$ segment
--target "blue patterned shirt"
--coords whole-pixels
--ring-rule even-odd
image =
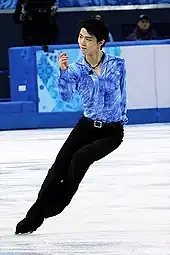
[[[78,92],[82,100],[83,104],[84,112],[84,116],[93,120],[97,120],[105,122],[116,122],[120,121],[124,124],[127,123],[126,108],[126,88],[125,75],[126,77],[125,63],[124,59],[119,57],[113,56],[105,53],[105,57],[100,70],[100,75],[99,77],[88,64],[83,57],[79,59],[74,63],[69,65],[68,69],[60,69],[59,86],[61,98],[65,101],[69,101],[72,100],[74,92]]]

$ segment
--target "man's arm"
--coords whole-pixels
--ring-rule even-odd
[[[79,80],[80,74],[79,75],[79,70],[76,66],[75,64],[68,65],[68,60],[69,58],[67,54],[65,53],[61,53],[59,57],[60,76],[59,77],[59,84],[58,84],[60,92],[61,98],[65,101],[71,101],[73,97],[73,94],[76,90],[76,86]]]
[[[123,124],[126,124],[128,121],[128,119],[126,115],[127,111],[127,96],[126,81],[126,74],[125,61],[123,60],[121,72],[122,74],[120,86],[121,92],[121,107],[123,122]]]
[[[71,101],[73,99],[73,95],[76,90],[76,86],[78,82],[79,78],[79,74],[77,68],[74,68],[74,65],[70,65],[65,69],[60,69],[60,71],[59,84],[58,84],[60,91],[60,95],[62,99],[62,100],[67,101]]]

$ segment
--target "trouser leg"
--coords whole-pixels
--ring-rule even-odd
[[[27,214],[28,217],[32,217],[32,215],[41,212],[42,215],[44,211],[50,211],[50,208],[52,208],[57,204],[60,199],[61,201],[61,194],[65,186],[65,182],[64,180],[68,179],[68,174],[69,168],[73,155],[81,148],[92,141],[94,138],[87,132],[88,135],[84,134],[84,126],[83,121],[80,120],[80,121],[72,131],[60,150],[52,166],[49,170],[47,175],[42,185],[38,194],[38,197],[36,201],[30,209]],[[59,210],[60,212],[60,206],[58,206]],[[64,181],[64,186],[63,184]]]
[[[45,218],[51,217],[61,213],[64,209],[70,202],[77,190],[81,181],[89,167],[93,162],[100,159],[104,157],[114,150],[119,146],[122,141],[123,137],[123,128],[121,125],[113,129],[113,131],[109,136],[107,130],[104,131],[95,129],[84,130],[84,127],[81,129],[78,124],[71,133],[58,154],[54,163],[48,173],[43,183],[39,192],[37,200],[29,210],[25,219],[18,223],[16,229],[16,233],[25,233],[36,230],[42,223]]]
[[[79,185],[88,169],[92,163],[104,157],[119,147],[123,139],[123,127],[119,126],[115,131],[115,132],[112,136],[108,136],[105,138],[99,139],[89,144],[84,146],[77,151],[73,156],[68,170],[68,175],[63,181],[60,186],[56,191],[54,198],[54,203],[50,203],[45,209],[44,213],[46,218],[57,215],[63,211],[65,207],[69,204],[74,195],[78,189]]]

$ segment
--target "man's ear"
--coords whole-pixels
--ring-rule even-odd
[[[103,40],[98,43],[102,46],[103,46],[105,42],[105,40]]]

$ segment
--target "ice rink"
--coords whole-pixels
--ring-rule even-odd
[[[126,126],[124,142],[116,151],[91,166],[70,205],[58,216],[45,220],[44,224],[35,232],[30,235],[14,235],[16,223],[22,219],[31,205],[35,200],[41,184],[54,160],[56,155],[71,129],[55,129],[12,131],[0,131],[0,255],[43,255],[80,255],[85,254],[94,255],[170,255],[170,124],[159,125]]]

